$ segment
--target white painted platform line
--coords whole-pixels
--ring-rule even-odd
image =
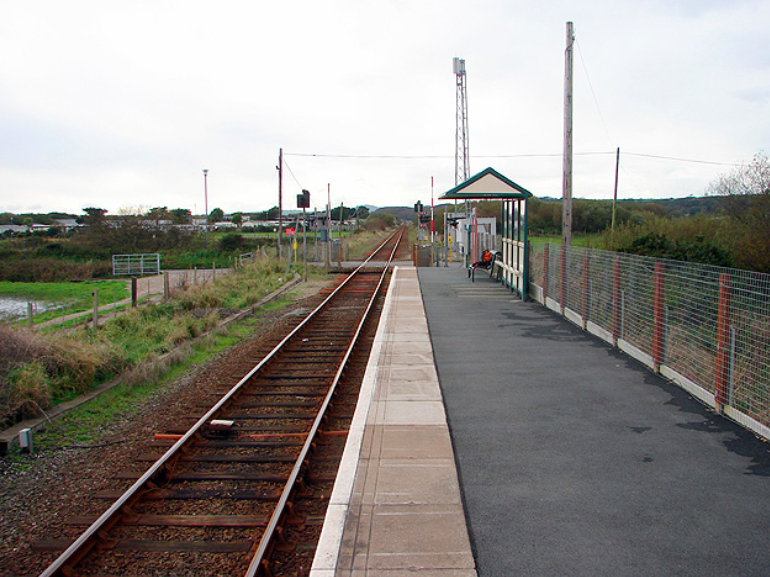
[[[353,418],[322,530],[309,577],[332,577],[337,567],[345,522],[349,508],[368,414],[372,403],[383,345],[386,333],[386,327],[390,314],[399,267],[395,267],[393,272],[383,308],[359,395],[357,407]]]

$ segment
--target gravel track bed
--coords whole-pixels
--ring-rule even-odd
[[[226,386],[237,383],[242,374],[234,374],[233,366],[250,367],[280,341],[281,336],[302,320],[302,315],[291,313],[303,306],[306,313],[322,299],[314,294],[282,310],[261,314],[255,322],[253,336],[163,387],[144,400],[136,413],[103,426],[99,432],[100,441],[90,448],[65,447],[61,450],[46,451],[24,459],[20,464],[9,459],[0,460],[0,576],[38,575],[58,556],[57,552],[32,551],[31,545],[41,540],[75,538],[83,529],[63,523],[67,518],[86,515],[99,515],[111,505],[111,499],[93,499],[95,491],[125,491],[133,482],[114,478],[117,473],[128,470],[143,471],[146,467],[134,465],[136,458],[156,451],[160,454],[165,448],[152,447],[154,434],[178,427],[188,421],[182,417],[200,413],[200,399],[216,399],[212,393],[224,391]],[[168,575],[187,575],[185,568],[203,561],[216,570],[221,560],[214,554],[191,553],[180,556],[159,571]],[[137,567],[127,565],[133,554],[111,551],[101,568],[110,567],[108,574],[137,575]],[[257,481],[243,483],[243,490],[274,490],[274,484]],[[216,488],[216,482],[193,483],[195,489]],[[173,483],[173,489],[183,489],[187,483]],[[100,567],[93,566],[93,573],[100,573]],[[126,559],[126,566],[121,566],[120,559]]]

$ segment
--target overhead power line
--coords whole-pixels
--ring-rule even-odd
[[[725,166],[734,166],[736,163],[730,163],[711,161],[673,157],[640,153],[626,152],[621,152],[621,156],[625,155],[628,156],[642,157],[659,159],[673,161],[682,162],[703,164]]]
[[[284,156],[353,159],[397,159],[402,160],[407,159],[452,159],[455,157],[448,155],[366,155],[342,154],[296,153],[284,152]],[[725,166],[734,166],[735,163],[722,162],[678,157],[621,151],[621,156],[628,156],[641,157],[680,162]],[[472,158],[482,159],[487,158],[561,158],[564,153],[553,153],[511,154],[483,155],[472,155]],[[575,156],[615,155],[617,151],[597,151],[575,152]]]
[[[578,42],[576,38],[575,43],[578,49],[578,53],[592,96],[600,119],[609,142],[614,142],[610,135],[595,92],[590,76]]]
[[[294,174],[292,170],[288,164],[285,159],[285,156],[288,154],[284,152],[283,155],[284,158],[283,163],[286,167],[293,178],[301,190],[303,188]]]

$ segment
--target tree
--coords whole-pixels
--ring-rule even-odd
[[[82,209],[87,214],[81,217],[82,223],[91,226],[96,226],[100,225],[104,223],[105,217],[108,211],[106,209],[91,207]]]
[[[211,224],[222,221],[224,218],[224,211],[220,208],[214,208],[210,213],[207,220],[208,223]]]
[[[240,229],[243,223],[243,213],[241,212],[237,212],[232,215],[231,222],[237,226]]]
[[[151,219],[155,221],[157,227],[160,225],[160,221],[167,219],[169,215],[168,208],[164,206],[165,207],[157,207],[151,208],[148,212],[146,216]]]
[[[728,173],[721,175],[709,185],[708,193],[714,195],[721,195],[727,197],[731,200],[737,200],[749,198],[759,195],[770,195],[770,162],[765,152],[758,152],[750,163],[738,166]]]
[[[174,224],[188,224],[192,222],[192,215],[190,209],[177,208],[169,211],[169,217]]]
[[[707,189],[710,194],[724,197],[724,211],[736,224],[737,230],[734,236],[733,254],[737,265],[762,272],[770,272],[770,161],[765,153],[759,151],[750,163],[736,167],[730,172],[720,176]]]

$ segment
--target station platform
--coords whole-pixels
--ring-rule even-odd
[[[429,577],[512,576],[682,576],[767,575],[770,571],[770,453],[767,442],[720,416],[665,379],[535,302],[525,302],[482,273],[473,284],[462,267],[398,268],[389,291],[342,466],[311,575],[315,577],[422,575]]]

